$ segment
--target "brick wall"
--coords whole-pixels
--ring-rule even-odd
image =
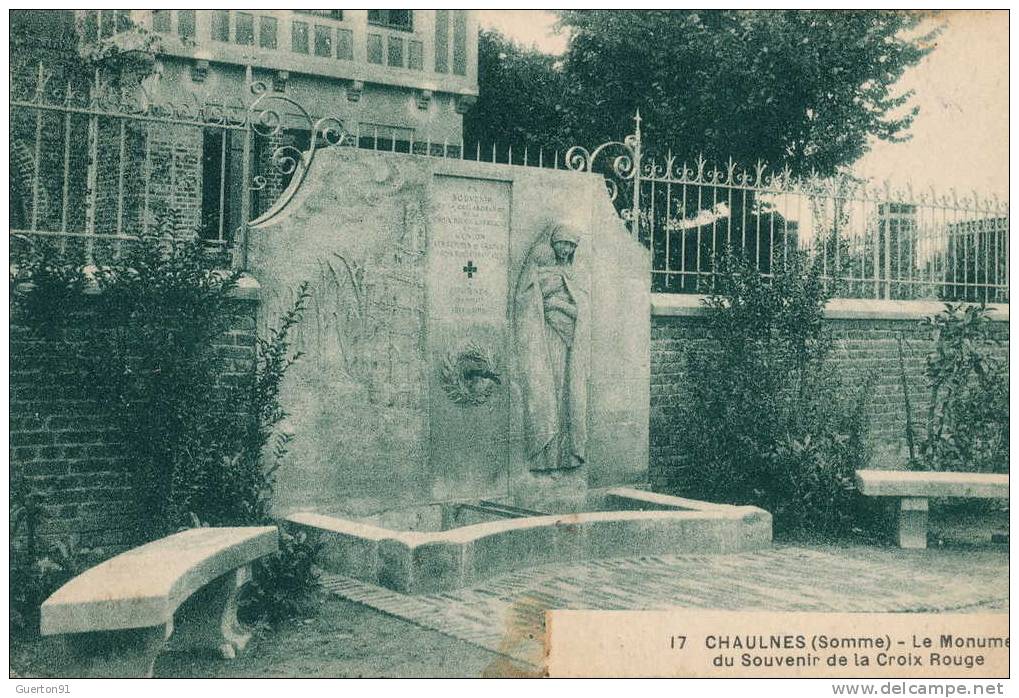
[[[44,357],[54,350],[54,341],[80,341],[90,325],[90,313],[82,313],[64,337],[41,339],[16,321],[11,324],[10,403],[10,452],[12,471],[23,471],[31,488],[41,495],[40,535],[51,542],[73,536],[78,547],[101,558],[138,543],[136,520],[140,514],[133,504],[130,459],[115,425],[102,415],[90,387],[43,371]],[[925,356],[932,346],[931,334],[919,321],[940,308],[936,303],[896,303],[897,310],[873,312],[831,308],[829,314],[835,341],[833,355],[848,382],[861,381],[873,373],[874,382],[869,394],[870,435],[875,446],[875,465],[894,466],[905,460],[905,412],[899,358],[900,341],[914,419],[921,430],[928,399],[928,386],[924,376]],[[679,409],[686,396],[685,354],[692,345],[709,342],[705,317],[687,299],[688,306],[679,313],[664,314],[656,304],[651,329],[650,477],[652,485],[660,482],[678,455],[675,435],[680,428]],[[220,382],[233,385],[254,368],[256,299],[251,288],[239,293],[233,324],[217,346],[223,366]],[[1001,353],[1007,352],[1008,322],[997,322],[994,330],[1003,342]]]
[[[857,301],[838,301],[829,306],[828,314],[834,338],[833,357],[848,384],[857,385],[873,375],[872,388],[867,392],[870,436],[874,450],[874,467],[899,467],[908,459],[906,436],[906,414],[899,354],[900,347],[915,430],[918,439],[924,428],[929,397],[929,384],[924,375],[926,354],[933,348],[932,332],[921,324],[922,319],[941,310],[941,304],[922,302],[865,303]],[[685,365],[686,351],[693,346],[709,342],[706,320],[694,297],[659,297],[652,317],[651,354],[650,478],[652,485],[667,482],[666,474],[679,458],[677,432],[683,428],[680,409],[687,396]],[[1002,340],[1001,354],[1008,354],[1008,322],[994,322],[996,336]],[[1007,321],[1007,305],[1003,318]]]
[[[41,506],[37,532],[44,542],[73,539],[77,548],[95,558],[103,558],[138,543],[137,511],[132,491],[132,461],[115,424],[100,410],[93,387],[43,369],[45,356],[54,354],[57,341],[81,342],[94,318],[90,310],[75,316],[73,326],[62,336],[43,339],[13,318],[10,327],[10,455],[12,472],[24,472],[27,486],[40,496]],[[215,347],[223,362],[218,379],[222,385],[235,384],[254,369],[256,301],[253,288],[244,288],[237,293],[236,308],[229,331],[225,333]]]
[[[148,191],[149,213],[148,223],[150,228],[172,212],[175,217],[174,233],[180,235],[192,234],[200,225],[202,210],[202,172],[203,132],[200,128],[182,125],[175,126],[161,123],[147,129],[149,156],[149,184]]]
[[[99,265],[112,263],[124,249],[124,242],[101,236],[156,234],[163,219],[172,221],[171,233],[184,237],[196,232],[202,221],[203,193],[203,133],[201,128],[112,118],[97,118],[92,125],[86,116],[62,113],[24,108],[12,112],[11,170],[12,228],[45,230],[81,233],[88,231],[90,152],[95,147],[95,206],[91,213],[98,238],[88,240],[92,258]],[[84,255],[86,243],[83,237],[61,238],[60,245],[70,253]]]

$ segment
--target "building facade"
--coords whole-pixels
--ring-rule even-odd
[[[459,153],[463,118],[477,96],[477,23],[472,13],[464,10],[119,10],[71,11],[16,11],[20,34],[11,41],[25,47],[12,56],[12,199],[17,204],[11,230],[60,235],[64,245],[80,242],[89,261],[102,262],[102,250],[127,236],[156,233],[193,234],[230,247],[246,222],[270,208],[290,182],[304,152],[326,140],[319,120],[340,127],[347,145],[406,152]],[[59,51],[33,37],[51,34],[50,25],[67,29]],[[251,88],[256,82],[266,86],[257,109],[248,109],[256,97]]]
[[[285,95],[312,111],[312,117],[339,117],[347,131],[360,137],[401,142],[422,141],[459,144],[462,136],[462,116],[474,104],[477,94],[477,26],[475,16],[468,10],[138,10],[130,12],[129,21],[120,20],[116,11],[88,12],[82,22],[85,43],[117,33],[118,27],[140,27],[158,36],[158,58],[154,78],[146,85],[154,101],[244,103],[252,99],[247,85],[252,79],[267,82],[275,92]]]

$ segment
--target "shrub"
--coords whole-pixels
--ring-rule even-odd
[[[9,578],[10,599],[9,603],[11,632],[19,634],[33,634],[38,631],[40,619],[40,607],[47,598],[64,584],[82,571],[84,567],[79,563],[73,542],[61,541],[50,543],[41,550],[16,539],[12,539],[9,560],[10,565]]]
[[[40,606],[51,594],[83,569],[73,541],[58,541],[47,544],[40,540],[36,530],[40,504],[38,495],[32,491],[21,474],[15,471],[12,475],[9,497],[10,546],[9,551],[9,628],[14,633],[34,633],[39,627]]]
[[[299,288],[295,304],[284,314],[277,327],[258,339],[254,371],[231,367],[230,382],[221,378],[226,361],[213,346],[231,325],[236,307],[232,294],[241,272],[211,271],[206,246],[197,239],[144,238],[131,248],[117,267],[85,270],[51,248],[38,248],[18,271],[18,278],[32,281],[11,296],[20,321],[48,340],[56,351],[41,353],[44,369],[61,375],[68,384],[90,394],[99,407],[119,429],[134,467],[134,495],[144,516],[140,538],[148,541],[192,525],[256,525],[270,523],[274,477],[291,437],[276,430],[286,414],[279,401],[279,388],[289,366],[299,357],[291,352],[289,334],[299,321],[308,297],[306,284]],[[276,579],[286,591],[303,588],[294,578],[303,573],[305,586],[315,583],[306,559],[315,550],[302,542],[290,544],[256,576],[265,610],[284,597],[270,590]],[[287,612],[289,600],[279,610],[266,610],[275,617]],[[89,317],[89,325],[82,330],[81,317]]]
[[[748,261],[727,251],[721,260],[719,276],[712,294],[705,299],[709,343],[686,353],[686,371],[690,392],[678,422],[680,462],[671,479],[673,487],[698,498],[761,506],[773,514],[776,531],[834,536],[847,531],[851,521],[854,468],[864,467],[869,457],[865,441],[864,386],[848,390],[829,358],[831,339],[822,313],[830,295],[820,274],[820,266],[801,254],[792,254],[784,268],[776,270],[773,279],[763,277]]]
[[[252,580],[243,590],[239,605],[240,618],[247,622],[262,622],[274,624],[286,619],[306,614],[311,609],[314,591],[318,588],[319,580],[314,565],[321,546],[320,541],[308,537],[304,532],[290,533],[281,529],[279,553],[260,559],[254,566]]]
[[[22,308],[22,321],[51,342],[56,350],[43,358],[45,371],[59,374],[72,390],[88,393],[101,411],[117,424],[134,462],[135,487],[141,510],[146,511],[144,538],[157,538],[187,523],[189,511],[211,504],[196,498],[205,478],[225,457],[243,448],[240,436],[246,405],[236,394],[217,385],[221,362],[210,346],[229,326],[234,302],[230,296],[240,274],[210,271],[203,244],[197,239],[184,242],[149,237],[132,246],[118,266],[87,270],[61,257],[58,251],[45,248],[27,265],[32,287],[15,298]],[[86,312],[89,322],[77,343],[65,340],[76,333]]]
[[[1009,434],[1008,373],[1007,358],[995,356],[993,352],[998,343],[991,333],[992,322],[987,316],[987,307],[948,303],[945,310],[925,322],[935,331],[935,347],[926,360],[926,374],[931,386],[925,438],[921,441],[921,455],[912,467],[936,470],[1008,473]]]

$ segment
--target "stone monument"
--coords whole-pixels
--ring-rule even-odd
[[[290,370],[282,396],[294,438],[288,459],[279,472],[277,511],[311,510],[327,514],[363,516],[445,502],[493,500],[540,512],[578,511],[589,488],[645,483],[647,476],[649,389],[649,255],[619,220],[599,175],[332,147],[319,153],[299,190],[282,213],[250,231],[249,267],[264,289],[260,323],[271,323],[291,302],[300,281],[310,281],[312,298],[294,340],[305,356]]]

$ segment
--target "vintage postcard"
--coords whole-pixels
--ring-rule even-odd
[[[891,693],[917,692],[888,681],[962,680],[968,692],[998,693],[1009,674],[1009,400],[1008,11],[829,10],[97,9],[10,11],[9,247],[10,675],[20,692],[68,692],[71,678],[629,677],[881,680]]]

